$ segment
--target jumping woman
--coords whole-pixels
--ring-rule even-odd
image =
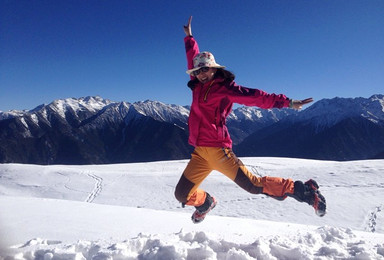
[[[184,205],[194,206],[195,210],[192,216],[192,220],[195,224],[203,221],[207,213],[216,206],[217,200],[205,191],[199,188],[204,179],[214,170],[221,172],[245,190],[253,194],[263,194],[283,201],[287,197],[291,197],[301,202],[305,202],[314,207],[316,213],[320,216],[324,216],[326,212],[326,205],[325,198],[320,194],[318,185],[313,179],[305,182],[277,177],[259,177],[252,174],[236,156],[232,150],[232,141],[226,125],[226,117],[230,114],[234,103],[250,106],[256,106],[264,109],[289,107],[295,109],[301,109],[303,105],[310,103],[314,99],[294,100],[288,98],[284,95],[269,94],[261,90],[249,88],[238,85],[235,81],[235,75],[216,62],[212,52],[200,52],[198,45],[192,34],[191,23],[193,17],[190,17],[187,25],[184,26],[185,38],[184,38],[188,69],[186,73],[190,75],[188,86],[192,91],[192,103],[188,120],[189,130],[189,144],[195,147],[190,160],[175,189],[175,198]]]

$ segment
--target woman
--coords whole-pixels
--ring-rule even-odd
[[[235,75],[228,71],[216,62],[211,52],[199,52],[199,48],[192,35],[191,25],[192,17],[190,17],[188,23],[183,29],[186,35],[184,39],[188,64],[187,73],[192,77],[188,84],[192,91],[193,97],[188,123],[189,127],[189,143],[196,148],[176,187],[175,196],[184,205],[194,206],[196,209],[192,216],[192,220],[195,224],[203,221],[207,213],[216,206],[217,200],[198,187],[213,169],[224,174],[245,190],[254,194],[264,194],[280,200],[290,196],[301,202],[306,202],[315,208],[316,213],[322,217],[325,213],[326,206],[324,197],[320,194],[317,183],[311,179],[305,183],[276,177],[258,177],[252,174],[235,155],[232,150],[232,142],[226,126],[226,118],[232,110],[233,102],[249,106],[256,106],[264,109],[290,107],[294,109],[301,109],[303,105],[313,102],[312,98],[301,100],[295,100],[289,99],[284,95],[269,94],[263,91],[240,86],[235,83]]]

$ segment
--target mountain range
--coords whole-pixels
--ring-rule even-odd
[[[56,100],[47,105],[41,105],[31,110],[0,112],[0,163],[66,164],[98,164],[183,159],[189,158],[193,148],[187,144],[189,107],[165,104],[157,101],[143,101],[134,103],[116,102],[97,97],[72,98]],[[234,144],[234,151],[239,156],[266,156],[289,157],[334,160],[354,160],[384,158],[384,95],[374,95],[369,98],[344,98],[322,99],[301,112],[290,109],[269,109],[265,110],[253,107],[239,107],[233,110],[226,121]]]

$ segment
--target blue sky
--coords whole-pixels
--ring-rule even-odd
[[[191,101],[191,91],[185,86],[188,80],[183,41],[184,34],[182,26],[187,23],[189,15],[193,15],[192,31],[200,46],[200,51],[212,51],[217,61],[235,73],[238,84],[253,88],[257,88],[273,93],[282,93],[293,99],[312,97],[316,100],[337,97],[367,97],[384,92],[384,0],[341,0],[295,1],[291,0],[193,1],[175,0],[77,1],[65,0],[47,1],[16,1],[0,0],[0,110],[5,111],[13,109],[31,109],[40,104],[49,103],[56,99],[97,95],[111,100],[132,102],[150,99],[170,104],[189,105]]]

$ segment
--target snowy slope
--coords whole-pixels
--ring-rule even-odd
[[[243,162],[256,174],[287,177],[303,180],[315,177],[328,201],[328,214],[322,218],[315,216],[313,209],[305,204],[297,202],[290,198],[282,202],[260,195],[250,195],[219,173],[213,172],[201,186],[218,199],[219,204],[202,224],[194,225],[190,220],[192,208],[182,209],[173,196],[174,187],[188,161],[179,161],[110,165],[64,166],[45,166],[6,164],[0,165],[0,236],[2,244],[2,256],[15,256],[19,259],[93,259],[119,259],[316,259],[339,259],[356,257],[360,259],[384,259],[384,184],[383,180],[384,160],[342,162],[273,158],[244,158]]]
[[[295,224],[238,218],[211,216],[198,226],[189,221],[190,214],[156,210],[75,202],[63,200],[40,199],[32,198],[0,197],[0,204],[10,211],[3,220],[13,223],[13,228],[22,232],[10,232],[6,234],[9,239],[21,240],[25,237],[33,238],[20,243],[14,243],[8,255],[13,253],[17,258],[32,259],[236,259],[342,259],[357,256],[357,259],[381,259],[384,254],[384,234],[374,234],[327,226],[319,227]]]

